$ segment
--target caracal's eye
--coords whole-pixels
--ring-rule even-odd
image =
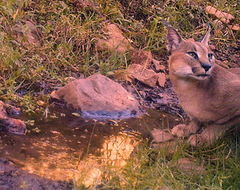
[[[213,53],[209,53],[208,56],[209,60],[212,60],[214,58],[214,54]]]
[[[187,52],[187,54],[191,56],[195,59],[198,59],[198,56],[196,52]]]

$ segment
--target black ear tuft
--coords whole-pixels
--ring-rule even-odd
[[[171,52],[177,48],[183,39],[182,38],[178,33],[173,27],[168,27],[167,42],[167,48],[169,52]]]

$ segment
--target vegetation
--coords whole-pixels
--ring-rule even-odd
[[[26,99],[24,96],[32,96],[33,94],[40,93],[44,94],[53,88],[66,82],[66,77],[78,77],[83,74],[86,76],[97,72],[106,73],[117,69],[124,68],[129,64],[129,55],[104,52],[98,52],[95,47],[96,39],[105,37],[101,30],[104,23],[108,22],[115,23],[124,31],[124,35],[129,39],[134,47],[138,48],[151,50],[156,58],[166,58],[165,41],[165,34],[166,34],[162,20],[167,20],[184,34],[184,37],[199,36],[205,32],[206,27],[202,27],[203,23],[211,23],[215,29],[214,41],[217,46],[221,47],[220,51],[224,51],[225,44],[234,44],[240,32],[233,32],[224,25],[221,31],[218,25],[213,22],[215,18],[208,15],[204,12],[204,7],[208,4],[232,14],[236,17],[235,23],[239,23],[239,11],[237,1],[235,0],[207,1],[209,2],[198,0],[193,3],[183,0],[178,1],[130,0],[109,0],[105,1],[99,0],[85,4],[81,1],[73,0],[54,1],[44,0],[40,1],[26,0],[2,0],[0,4],[1,25],[0,30],[1,77],[0,92],[2,99]],[[31,21],[34,25],[29,27],[27,21]],[[22,98],[18,97],[16,98],[16,94],[21,95]],[[33,32],[29,32],[32,26]]]
[[[130,159],[126,168],[122,171],[118,173],[110,173],[108,177],[112,179],[99,189],[132,189],[143,190],[150,189],[155,190],[159,189],[166,190],[170,189],[173,190],[187,190],[185,189],[193,190],[197,189],[202,190],[237,190],[240,186],[239,182],[240,178],[240,173],[238,165],[240,164],[239,149],[239,135],[233,137],[231,134],[231,139],[227,137],[220,142],[220,141],[211,147],[205,147],[194,149],[191,148],[186,145],[179,145],[175,151],[171,153],[166,149],[157,150],[149,148],[149,145],[142,145]],[[195,168],[185,171],[178,168],[177,159],[186,158],[187,157],[195,160],[195,163],[202,164],[204,168],[204,172],[202,173]]]
[[[0,99],[9,100],[22,106],[25,112],[34,112],[39,110],[38,100],[47,100],[47,94],[53,89],[66,83],[69,77],[87,76],[97,72],[106,73],[119,69],[124,69],[131,62],[129,53],[118,54],[113,52],[97,51],[95,44],[97,38],[107,38],[102,31],[104,23],[108,22],[117,24],[134,48],[150,50],[156,59],[161,59],[166,65],[166,57],[165,40],[166,32],[163,21],[168,21],[186,37],[199,37],[206,32],[206,23],[210,23],[214,29],[213,43],[218,50],[219,55],[226,52],[230,59],[231,51],[228,46],[238,48],[240,31],[233,31],[224,24],[218,24],[213,16],[206,14],[204,10],[206,5],[210,5],[235,16],[234,23],[240,23],[240,15],[239,2],[235,0],[220,0],[216,1],[210,0],[205,1],[201,0],[192,1],[180,0],[167,0],[163,1],[155,0],[96,0],[86,5],[80,0],[64,0],[60,1],[48,0],[1,0],[0,6]],[[213,147],[193,150],[186,146],[181,147],[173,154],[166,154],[143,145],[139,149],[122,173],[109,173],[112,179],[98,188],[103,189],[160,189],[166,186],[175,189],[222,189],[234,190],[240,188],[240,174],[239,135],[235,139],[230,140],[227,138]],[[189,157],[196,158],[200,164],[204,162],[208,172],[203,175],[190,175],[177,170],[170,162],[182,157]]]

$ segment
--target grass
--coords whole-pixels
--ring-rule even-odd
[[[121,172],[109,173],[110,181],[102,185],[101,189],[129,189],[144,190],[148,189],[155,190],[161,189],[186,190],[186,189],[193,190],[197,189],[202,190],[238,190],[240,187],[240,171],[238,167],[240,163],[239,140],[239,135],[234,137],[231,134],[231,138],[227,137],[211,147],[204,147],[196,149],[193,149],[188,146],[183,144],[179,145],[173,153],[170,153],[166,150],[158,150],[150,148],[149,145],[142,143],[128,162],[127,166]],[[181,158],[186,158],[186,157],[194,159],[196,163],[203,163],[206,172],[200,174],[193,172],[195,171],[185,172],[179,169],[176,164],[176,161]]]
[[[103,1],[99,0],[95,2],[95,8],[77,8],[73,0],[57,1],[35,1],[27,0],[23,1],[15,0],[8,1],[4,0],[0,4],[1,25],[0,29],[1,77],[1,94],[16,93],[19,89],[24,88],[32,91],[32,86],[38,86],[39,83],[50,83],[49,80],[54,81],[54,84],[65,84],[65,78],[70,76],[77,77],[81,74],[87,76],[93,73],[100,72],[104,74],[117,69],[125,68],[129,63],[129,55],[97,51],[95,47],[96,39],[100,37],[105,37],[101,30],[106,21],[118,24],[123,31],[125,36],[130,39],[134,47],[151,50],[155,57],[160,57],[166,54],[165,45],[165,40],[166,32],[161,20],[166,20],[173,24],[186,37],[191,37],[196,33],[201,35],[205,32],[205,28],[195,29],[207,22],[213,23],[214,18],[208,15],[204,11],[204,2],[199,0],[194,3],[187,3],[185,0],[160,2],[147,0],[138,2],[133,0],[120,1],[112,0]],[[236,0],[228,1],[222,0],[214,3],[208,2],[210,4],[234,14],[236,18],[239,18],[239,10],[237,9]],[[25,35],[26,27],[25,21],[32,20],[38,30],[37,41],[38,45],[28,43]],[[227,42],[234,43],[239,33],[228,34],[220,33],[219,36],[214,36],[216,43],[220,45]],[[128,7],[135,4],[135,8]],[[240,19],[236,19],[236,24]]]
[[[233,32],[224,26],[219,26],[214,23],[215,18],[205,13],[204,8],[207,4],[230,13],[236,17],[234,23],[239,23],[240,13],[238,0],[229,0],[209,1],[197,0],[189,4],[187,0],[171,1],[143,0],[95,0],[95,6],[86,8],[77,7],[74,0],[51,1],[47,0],[1,0],[0,6],[0,99],[11,101],[19,105],[28,113],[44,110],[36,104],[38,100],[48,100],[47,94],[56,87],[63,85],[67,82],[67,77],[78,77],[82,75],[86,76],[98,72],[105,74],[118,69],[124,69],[130,62],[130,55],[96,50],[95,44],[97,38],[106,38],[101,30],[105,22],[115,23],[124,31],[124,35],[131,41],[132,46],[136,48],[150,50],[157,59],[163,58],[166,62],[165,37],[167,33],[161,20],[167,20],[186,37],[195,37],[199,38],[205,33],[205,28],[200,26],[206,23],[211,23],[215,30],[213,41],[219,50],[224,52],[228,46],[235,46],[239,37],[239,32]],[[104,184],[102,189],[160,189],[165,186],[175,189],[223,189],[234,190],[240,188],[240,172],[239,168],[240,160],[238,145],[239,137],[231,140],[226,139],[213,147],[205,149],[192,150],[186,146],[180,147],[173,155],[166,155],[159,151],[153,150],[146,145],[142,145],[128,164],[124,171],[111,176],[111,180]],[[207,169],[207,174],[203,176],[195,176],[187,175],[178,170],[170,163],[179,157],[195,157],[200,163],[204,162]],[[38,32],[34,33],[37,43],[28,43],[25,35],[27,31],[25,22],[30,19],[34,24]],[[150,156],[154,154],[154,162]]]

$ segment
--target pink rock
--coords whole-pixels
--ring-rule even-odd
[[[164,87],[166,82],[166,75],[163,73],[158,73],[158,82],[159,86]]]
[[[174,139],[174,136],[169,132],[164,130],[158,129],[153,129],[151,132],[151,133],[153,137],[154,142],[158,142],[157,143],[169,141]]]
[[[177,160],[176,167],[182,171],[189,174],[194,175],[201,175],[205,173],[206,173],[206,172],[205,168],[201,165],[197,164],[194,160],[187,158],[179,158],[181,159]]]
[[[132,57],[131,63],[134,64],[139,64],[145,66],[143,67],[148,67],[152,62],[153,58],[152,53],[150,51],[140,50],[134,50],[131,57]]]
[[[127,70],[131,76],[131,77],[136,79],[145,84],[151,87],[155,87],[157,83],[159,77],[157,73],[152,70],[146,68],[142,65],[136,64],[131,64],[128,68]]]
[[[157,72],[158,71],[164,71],[166,69],[164,65],[162,65],[160,61],[154,59],[152,60],[154,65],[154,66]]]
[[[95,74],[85,79],[77,79],[68,83],[67,85],[52,93],[51,96],[53,98],[65,101],[67,105],[71,105],[75,109],[80,110],[83,116],[90,118],[102,119],[118,119],[131,117],[135,116],[140,113],[140,106],[137,100],[129,93],[119,84],[108,78],[100,74]]]
[[[97,39],[97,41],[96,46],[98,50],[104,50],[115,51],[120,53],[124,53],[128,51],[129,50],[133,50],[133,48],[127,39],[123,36],[123,32],[119,29],[117,25],[108,23],[105,27],[104,30],[107,36],[107,39]]]
[[[26,126],[24,122],[22,120],[11,118],[9,115],[10,112],[13,113],[19,112],[19,109],[15,108],[16,107],[3,103],[5,102],[0,101],[0,122],[1,126],[3,126],[5,130],[6,130],[10,133],[21,135],[24,135],[26,132]]]

